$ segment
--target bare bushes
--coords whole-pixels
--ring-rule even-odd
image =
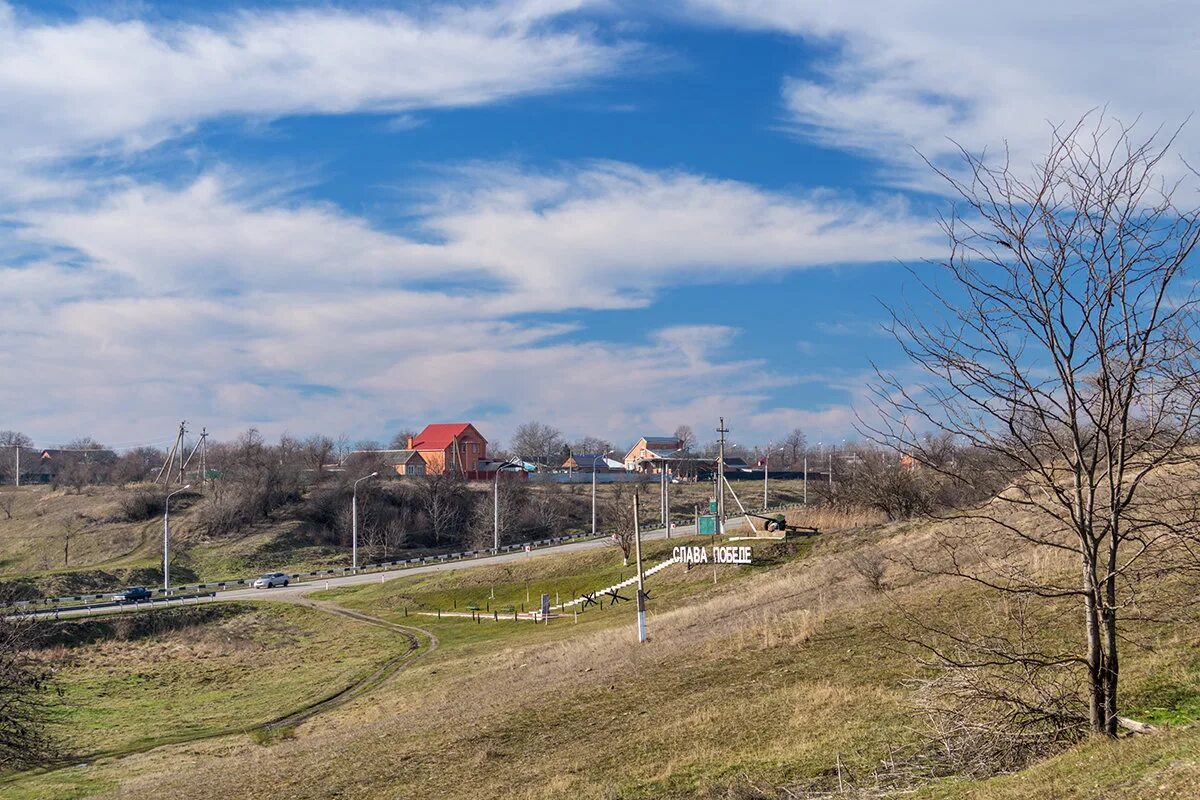
[[[0,617],[0,773],[31,768],[51,761],[59,752],[46,727],[56,698],[49,682],[51,670],[31,656],[32,629],[28,624]]]
[[[917,632],[902,638],[915,647],[926,675],[913,682],[913,708],[926,725],[927,735],[946,773],[979,777],[1016,770],[1078,741],[1088,734],[1089,722],[1086,688],[1086,662],[1070,653],[1070,643],[1056,624],[1059,613],[1034,606],[1028,597],[1018,596],[987,603],[984,621],[960,621],[945,626],[923,618],[909,620]]]
[[[1019,770],[1085,738],[1088,724],[1086,701],[1078,692],[1085,676],[1077,675],[1072,680],[1060,670],[981,668],[945,670],[934,677],[916,682],[914,689],[914,709],[924,723],[931,755],[935,755],[940,773],[980,778]]]
[[[850,568],[861,577],[872,592],[883,592],[887,587],[884,578],[887,567],[887,561],[883,553],[876,547],[869,547],[851,555],[848,560]]]
[[[385,558],[397,550],[424,541],[428,528],[421,509],[419,490],[413,485],[403,482],[361,483],[357,493],[359,544],[370,557]],[[353,488],[347,480],[335,486],[323,487],[311,491],[300,508],[299,516],[308,523],[312,538],[319,543],[344,547],[350,546],[353,530],[352,502]]]
[[[118,502],[119,511],[122,518],[131,522],[138,522],[151,519],[163,513],[165,501],[165,491],[157,488],[146,488],[135,490],[122,494]]]
[[[254,523],[268,518],[276,509],[299,500],[303,494],[305,454],[298,444],[284,437],[277,446],[267,445],[257,430],[250,429],[232,444],[215,446],[210,456],[211,462],[221,464],[221,478],[213,481],[200,512],[200,524],[210,536],[219,536],[237,532]]]

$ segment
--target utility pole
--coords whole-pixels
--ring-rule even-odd
[[[805,451],[803,458],[803,504],[807,507],[807,483],[808,485],[807,474],[808,470],[807,465],[807,451]]]
[[[19,443],[15,446],[16,454],[16,464],[15,483],[16,487],[20,487],[21,474],[20,461],[20,451],[21,447]]]
[[[772,444],[769,440],[764,461],[764,474],[763,497],[763,508],[765,512],[768,507],[768,492],[769,464]]]
[[[207,432],[206,427],[202,429],[200,440],[201,454],[200,478],[202,486],[206,479],[207,473]]]
[[[671,539],[671,530],[672,524],[671,520],[670,489],[670,481],[666,481],[664,485],[665,522],[666,538]]]
[[[717,514],[718,518],[717,533],[723,535],[725,520],[724,485],[725,459],[725,435],[728,431],[725,426],[723,417],[720,417],[719,427],[716,431],[719,435],[719,447],[717,469]]]
[[[635,491],[633,508],[634,524],[635,548],[636,567],[638,584],[637,595],[637,631],[639,643],[644,643],[647,639],[644,582],[640,544],[639,494]]]
[[[186,435],[186,420],[180,424],[179,441],[180,445],[178,449],[179,470],[178,473],[178,484],[183,485],[184,457],[184,439]]]
[[[169,485],[171,481],[170,472],[177,452],[181,451],[182,447],[182,439],[184,427],[186,422],[180,424],[180,429],[173,445],[167,456],[163,466],[155,480],[156,483],[165,478],[164,485]]]
[[[660,524],[666,528],[667,520],[666,493],[667,473],[666,462],[664,460],[660,475]]]

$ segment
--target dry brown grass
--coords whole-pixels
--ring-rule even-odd
[[[785,514],[787,521],[794,525],[816,528],[821,531],[834,531],[883,525],[887,520],[885,515],[878,510],[853,507],[810,506],[806,508],[790,509]]]
[[[853,659],[868,657],[821,638],[874,603],[855,575],[845,570],[838,549],[804,562],[791,563],[748,583],[717,587],[711,596],[650,615],[651,646],[637,645],[630,623],[588,632],[550,643],[498,647],[463,658],[432,659],[380,694],[302,728],[297,738],[266,750],[240,751],[239,763],[213,756],[202,758],[192,772],[169,777],[150,770],[146,779],[130,779],[114,797],[151,789],[191,792],[191,797],[274,796],[259,787],[268,784],[297,797],[324,797],[335,791],[364,797],[405,795],[403,786],[426,797],[455,797],[482,791],[486,796],[553,797],[599,797],[607,771],[616,768],[609,757],[591,758],[589,741],[604,742],[607,734],[583,732],[592,724],[622,731],[620,751],[633,761],[636,780],[655,786],[729,759],[731,750],[751,752],[751,763],[814,762],[830,741],[850,737],[835,727],[806,737],[815,720],[840,719],[861,732],[877,714],[894,721],[902,703],[899,684],[862,688],[833,674],[808,674],[791,663],[808,648]],[[706,570],[678,571],[671,580],[707,582]],[[340,790],[298,779],[299,764],[304,775],[323,775]],[[361,780],[380,781],[381,792],[351,790]],[[744,699],[737,704],[719,701],[731,691]],[[539,761],[539,746],[551,758]],[[761,681],[762,695],[749,691]],[[399,758],[408,773],[398,776]],[[453,764],[471,765],[465,773]]]

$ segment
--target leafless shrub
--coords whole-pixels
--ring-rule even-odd
[[[883,554],[876,548],[870,548],[853,554],[849,559],[849,565],[854,572],[863,578],[869,588],[874,592],[882,592],[886,587],[884,577],[887,566],[887,562]]]
[[[165,500],[165,492],[160,488],[142,488],[125,493],[120,497],[118,504],[122,517],[131,522],[137,522],[151,519],[163,513]]]
[[[0,617],[0,773],[31,768],[50,762],[58,755],[59,749],[47,731],[47,724],[58,698],[50,680],[51,674],[48,666],[30,656],[33,628],[26,623]]]

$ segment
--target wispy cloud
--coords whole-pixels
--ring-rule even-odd
[[[472,106],[532,93],[559,91],[616,70],[639,48],[634,43],[600,41],[588,28],[572,26],[564,17],[581,3],[509,2],[447,7],[409,13],[385,10],[348,11],[331,7],[229,13],[207,24],[85,17],[68,21],[39,19],[0,2],[0,160],[40,163],[102,148],[117,152],[141,151],[206,120],[234,116],[269,120],[287,115],[362,112],[397,115],[416,109]]]
[[[1195,110],[1182,101],[1200,78],[1200,62],[1193,57],[1194,43],[1200,33],[1200,18],[1187,3],[1145,2],[1134,13],[1120,0],[1071,0],[1049,4],[1012,3],[1001,13],[985,5],[949,1],[881,3],[859,0],[830,3],[800,3],[789,0],[687,0],[688,14],[700,23],[782,31],[809,42],[822,42],[832,53],[809,73],[783,77],[783,101],[798,131],[830,147],[866,153],[876,159],[899,181],[924,184],[928,175],[913,149],[942,164],[956,155],[954,140],[973,150],[1010,151],[1016,168],[1025,169],[1049,144],[1049,123],[1073,122],[1090,110],[1104,105],[1112,116],[1130,123],[1142,116],[1157,123],[1180,124]],[[1200,144],[1200,128],[1193,126],[1184,139],[1193,148]]]

